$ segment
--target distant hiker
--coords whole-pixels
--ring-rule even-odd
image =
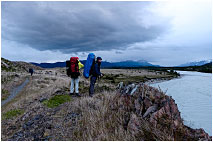
[[[29,70],[29,72],[31,75],[32,76],[34,71],[31,67]]]
[[[102,72],[101,74],[100,69],[102,58],[101,57],[97,57],[96,63],[95,61],[94,61],[90,71],[91,76],[90,81],[89,95],[91,98],[94,94],[94,88],[96,81],[99,76],[102,76]]]
[[[67,71],[67,75],[70,76],[71,76],[71,82],[70,91],[70,95],[74,95],[74,89],[75,91],[75,95],[79,97],[81,97],[80,93],[79,95],[79,89],[78,91],[79,85],[79,80],[80,72],[80,68],[84,67],[84,65],[80,62],[78,57],[72,57],[71,56],[70,61],[66,61]],[[75,90],[74,88],[75,85]]]

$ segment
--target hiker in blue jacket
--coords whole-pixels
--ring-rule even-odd
[[[91,98],[94,94],[94,88],[96,81],[99,76],[102,76],[102,72],[101,74],[100,69],[102,58],[101,57],[97,57],[97,60],[92,67],[91,70],[90,74],[92,75],[90,79],[90,83],[89,94]]]

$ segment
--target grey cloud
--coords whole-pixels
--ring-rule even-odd
[[[115,49],[124,49],[128,47],[128,45],[138,42],[152,41],[164,33],[168,29],[169,25],[164,23],[160,24],[153,24],[149,26],[143,25],[143,15],[150,14],[146,9],[149,6],[150,2],[2,2],[2,38],[6,40],[14,41],[18,43],[24,44],[41,51],[50,50],[59,51],[63,53],[83,52],[92,51],[103,51]]]
[[[122,54],[124,52],[119,51],[115,51],[116,54]]]

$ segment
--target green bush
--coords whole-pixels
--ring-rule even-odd
[[[4,89],[2,89],[2,90],[1,94],[2,92],[1,96],[1,100],[5,100],[10,94],[8,90]]]
[[[19,109],[15,109],[11,110],[3,114],[3,119],[10,119],[19,115],[23,114],[25,112],[23,110]]]

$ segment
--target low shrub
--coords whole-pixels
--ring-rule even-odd
[[[13,109],[9,111],[5,113],[4,113],[2,117],[4,118],[2,119],[10,119],[19,115],[23,114],[25,112],[23,110],[19,109]]]
[[[58,106],[62,104],[71,100],[71,97],[68,95],[55,95],[55,96],[49,99],[50,100],[46,100],[42,103],[45,105],[50,108],[53,108]]]

